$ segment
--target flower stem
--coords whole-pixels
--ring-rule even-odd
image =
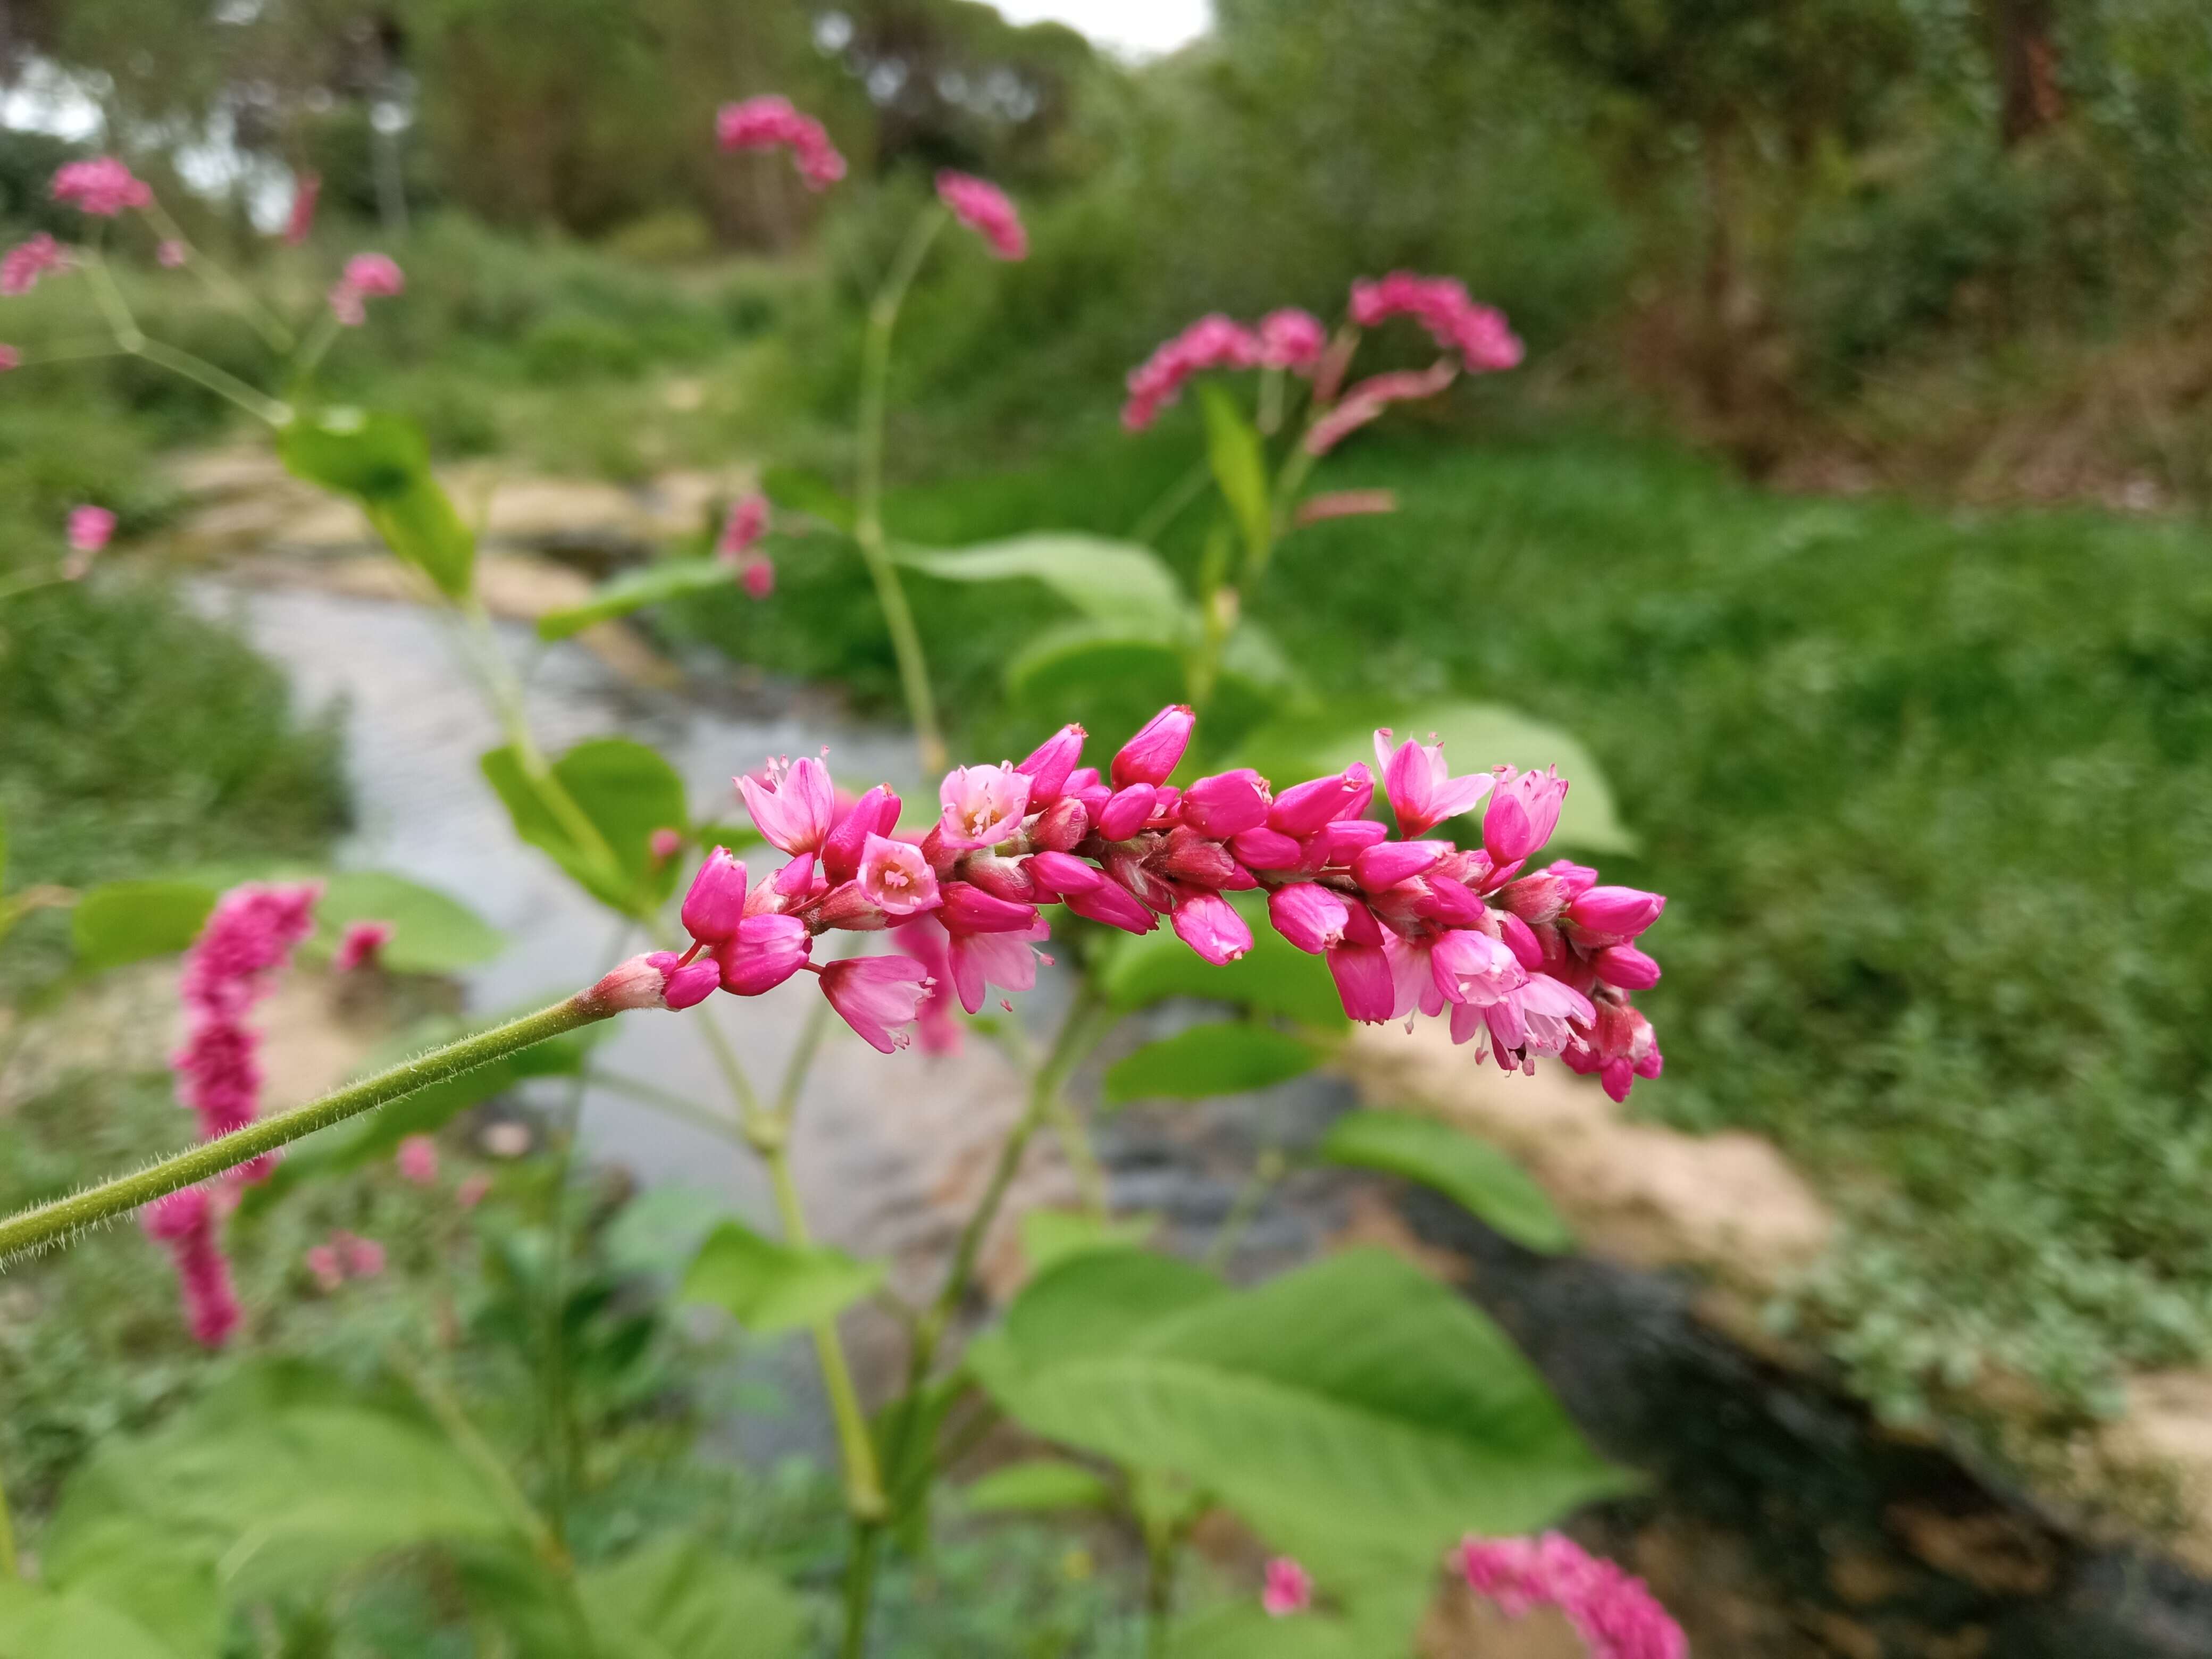
[[[854,536],[874,585],[892,641],[909,717],[915,727],[922,770],[927,774],[940,771],[948,764],[948,751],[939,723],[926,658],[908,599],[890,555],[882,519],[885,426],[892,336],[904,297],[949,215],[933,204],[915,222],[884,284],[871,305],[864,344],[858,439],[859,463]]]
[[[146,337],[138,326],[98,246],[87,246],[82,252],[96,298],[113,334],[117,346],[123,353],[137,356],[200,385],[266,423],[281,427],[292,420],[292,409],[198,357]]]
[[[19,1577],[19,1565],[13,1522],[4,1490],[4,1484],[0,1484],[0,1582],[12,1581]]]
[[[204,1181],[309,1134],[552,1037],[608,1018],[616,1011],[586,993],[431,1051],[375,1075],[165,1158],[143,1170],[0,1219],[0,1266],[67,1239],[92,1225],[135,1210],[160,1197]]]
[[[240,312],[273,350],[280,354],[290,352],[295,343],[290,330],[222,264],[205,257],[157,200],[149,202],[142,212],[160,239],[179,244],[185,252],[187,263],[202,283],[219,298]]]

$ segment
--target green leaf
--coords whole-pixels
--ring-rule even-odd
[[[794,1248],[765,1238],[737,1221],[726,1222],[709,1235],[684,1279],[682,1300],[708,1302],[729,1310],[747,1330],[766,1334],[810,1326],[833,1316],[874,1291],[884,1277],[883,1263],[857,1261],[828,1247]]]
[[[1261,1025],[1225,1022],[1200,1025],[1149,1044],[1122,1058],[1108,1069],[1103,1080],[1103,1102],[1109,1108],[1150,1098],[1193,1099],[1259,1090],[1303,1074],[1319,1064],[1323,1051],[1311,1042]]]
[[[652,1540],[617,1562],[580,1574],[575,1588],[598,1644],[598,1659],[783,1659],[800,1651],[807,1622],[803,1605],[782,1583],[758,1567],[731,1559],[696,1539],[662,1537]]]
[[[81,894],[72,917],[72,939],[80,964],[88,971],[100,971],[138,960],[181,951],[193,942],[220,896],[213,884],[195,881],[159,879],[110,882],[94,886]]]
[[[1433,1118],[1397,1110],[1371,1109],[1350,1112],[1335,1121],[1316,1149],[1316,1156],[1325,1162],[1382,1171],[1419,1182],[1444,1194],[1503,1235],[1532,1250],[1554,1255],[1571,1248],[1573,1237],[1544,1192],[1518,1164],[1496,1147]]]
[[[1098,1456],[1178,1473],[1238,1511],[1258,1532],[1322,1576],[1370,1573],[1383,1564],[1426,1583],[1442,1549],[1469,1530],[1505,1534],[1541,1528],[1582,1503],[1626,1490],[1629,1478],[1590,1452],[1533,1369],[1481,1313],[1400,1259],[1362,1249],[1325,1260],[1248,1291],[1236,1292],[1200,1273],[1137,1253],[1082,1255],[1034,1283],[1016,1299],[1001,1329],[970,1346],[968,1366],[1000,1406],[1033,1432]]]
[[[581,605],[544,615],[536,625],[540,637],[550,641],[565,639],[598,623],[631,614],[637,610],[691,593],[730,588],[735,576],[731,566],[716,557],[667,561],[616,576],[596,589],[591,599]]]
[[[1255,562],[1265,557],[1271,540],[1273,517],[1262,439],[1224,387],[1210,381],[1200,386],[1200,393],[1207,437],[1208,456],[1213,476],[1244,539],[1249,559]]]
[[[1058,1460],[1034,1459],[1006,1465],[993,1471],[963,1488],[960,1495],[969,1510],[977,1513],[1017,1513],[1087,1509],[1109,1510],[1114,1506],[1114,1493],[1107,1480],[1091,1470]]]
[[[1045,532],[951,550],[902,545],[894,549],[894,557],[907,567],[941,580],[973,582],[1027,579],[1042,582],[1086,617],[1121,630],[1127,638],[1177,644],[1194,635],[1195,618],[1172,571],[1151,549],[1077,532]]]
[[[851,503],[824,477],[805,469],[787,465],[768,467],[762,476],[762,489],[776,508],[808,514],[850,535],[858,518]]]
[[[1106,1249],[1127,1249],[1141,1246],[1158,1224],[1159,1217],[1150,1213],[1117,1218],[1101,1217],[1079,1212],[1038,1209],[1023,1214],[1019,1224],[1022,1249],[1033,1276],[1042,1274],[1065,1259],[1086,1252]]]
[[[58,1559],[51,1547],[42,1553],[41,1575],[50,1589],[94,1601],[134,1621],[143,1630],[158,1632],[168,1648],[196,1656],[213,1656],[220,1645],[224,1614],[212,1551],[177,1539],[167,1528],[136,1514],[120,1512],[79,1522]]]
[[[1157,712],[1161,696],[1172,702],[1188,684],[1184,659],[1179,649],[1155,641],[1133,637],[1115,628],[1087,621],[1076,621],[1041,631],[1009,660],[1005,680],[1012,696],[1036,703],[1081,695],[1100,681],[1132,680],[1137,687],[1121,700],[1133,707],[1148,705],[1148,714]]]
[[[551,764],[550,772],[606,843],[616,861],[611,872],[578,843],[529,777],[512,748],[494,749],[483,757],[479,765],[507,806],[520,838],[549,854],[571,877],[601,902],[627,915],[649,917],[671,894],[681,869],[678,860],[655,860],[650,847],[652,834],[662,827],[684,832],[690,818],[684,785],[674,769],[656,751],[628,738],[607,738],[580,743]]]
[[[298,416],[278,434],[277,450],[287,469],[301,478],[355,498],[393,553],[422,570],[448,598],[463,598],[471,590],[475,539],[431,473],[427,441],[416,425],[399,415],[353,409],[334,409]]]
[[[449,974],[492,960],[505,948],[505,937],[458,901],[437,890],[384,871],[344,872],[328,877],[316,911],[317,932],[304,948],[311,954],[325,957],[335,950],[349,925],[360,920],[391,922],[395,931],[380,952],[384,965],[396,973]]]
[[[1389,1638],[1373,1628],[1328,1613],[1311,1611],[1295,1617],[1278,1618],[1268,1615],[1253,1600],[1213,1607],[1176,1621],[1166,1647],[1167,1659],[1376,1659],[1376,1656],[1406,1650],[1403,1642],[1388,1644]]]
[[[1570,786],[1553,844],[1591,852],[1635,852],[1637,840],[1620,820],[1610,787],[1596,763],[1579,741],[1559,728],[1503,704],[1445,700],[1409,708],[1374,709],[1372,720],[1349,720],[1341,710],[1327,719],[1278,722],[1249,736],[1240,748],[1237,763],[1253,765],[1280,787],[1359,762],[1374,768],[1373,729],[1388,726],[1400,740],[1437,735],[1455,774],[1486,771],[1502,763],[1525,770],[1555,764]]]
[[[1116,1007],[1133,1011],[1174,996],[1193,997],[1234,1004],[1257,1013],[1283,1017],[1321,1032],[1341,1033],[1350,1026],[1323,959],[1299,951],[1281,937],[1267,921],[1266,902],[1257,893],[1231,896],[1254,935],[1254,946],[1243,958],[1219,968],[1205,962],[1166,928],[1145,935],[1127,935],[1115,946],[1102,976],[1102,987]]]
[[[704,1188],[673,1185],[648,1188],[626,1203],[605,1231],[604,1243],[610,1266],[620,1273],[651,1275],[673,1280],[680,1278],[696,1257],[708,1236],[730,1215],[731,1203],[725,1195]]]
[[[54,1595],[18,1582],[0,1582],[0,1659],[184,1659],[186,1652],[212,1656],[212,1648],[182,1650],[156,1638],[131,1618],[82,1594]]]

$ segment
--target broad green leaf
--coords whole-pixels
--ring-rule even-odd
[[[609,737],[580,743],[551,764],[551,774],[606,843],[616,862],[611,872],[580,844],[527,775],[512,748],[494,749],[481,758],[482,769],[508,809],[520,838],[547,853],[595,897],[624,914],[649,917],[669,896],[680,872],[680,860],[653,859],[650,843],[654,830],[665,827],[684,833],[690,819],[682,779],[656,751],[629,739]]]
[[[937,550],[902,544],[893,554],[905,566],[941,580],[973,582],[1027,579],[1042,582],[1085,616],[1121,630],[1127,637],[1178,644],[1194,634],[1194,617],[1172,572],[1151,549],[1078,532],[1044,532],[957,550]]]
[[[100,971],[148,957],[179,952],[191,945],[220,896],[213,884],[190,880],[130,880],[100,884],[82,893],[72,915],[72,939],[80,964],[88,971]]]
[[[1255,562],[1265,557],[1272,536],[1272,511],[1262,439],[1225,389],[1210,380],[1199,387],[1207,438],[1208,457],[1213,476],[1244,539],[1249,560]]]
[[[1171,646],[1126,638],[1102,624],[1079,620],[1038,634],[1006,667],[1006,682],[1012,702],[1032,714],[1041,730],[1073,720],[1096,733],[1121,736],[1135,731],[1167,703],[1189,701],[1189,686],[1182,652]]]
[[[731,1214],[729,1199],[705,1188],[673,1185],[649,1188],[628,1201],[606,1229],[604,1243],[610,1265],[617,1272],[678,1279],[696,1258],[708,1235]]]
[[[1019,1225],[1023,1251],[1032,1275],[1040,1275],[1068,1257],[1090,1251],[1139,1248],[1158,1224],[1158,1216],[1150,1213],[1109,1218],[1079,1212],[1038,1209],[1023,1214]]]
[[[776,508],[808,514],[848,534],[854,531],[857,515],[851,503],[820,475],[799,467],[778,465],[767,468],[762,477],[762,489]]]
[[[301,478],[355,498],[394,554],[421,569],[448,598],[461,599],[471,590],[475,539],[431,473],[427,441],[416,425],[399,415],[354,409],[334,409],[297,416],[277,436],[278,453],[288,469]]]
[[[140,1515],[121,1511],[80,1522],[58,1559],[51,1548],[42,1552],[41,1576],[50,1589],[96,1602],[135,1621],[141,1629],[158,1633],[167,1647],[181,1653],[211,1659],[220,1646],[224,1615],[214,1554],[208,1547],[178,1540],[168,1528]]]
[[[1089,1509],[1109,1510],[1115,1502],[1112,1488],[1103,1478],[1090,1469],[1057,1460],[1034,1459],[998,1468],[961,1490],[961,1497],[968,1508],[976,1513],[1017,1513]]]
[[[1139,1252],[1079,1255],[1032,1285],[1016,1299],[1001,1329],[970,1346],[968,1367],[1005,1410],[1035,1433],[1098,1456],[1177,1473],[1238,1511],[1261,1534],[1327,1579],[1336,1571],[1367,1575],[1387,1563],[1426,1583],[1442,1550],[1467,1532],[1515,1534],[1548,1526],[1580,1504],[1626,1490],[1629,1478],[1591,1453],[1538,1376],[1497,1328],[1452,1291],[1393,1255],[1360,1249],[1322,1261],[1248,1291],[1232,1291],[1191,1269],[1165,1273]]]
[[[448,974],[491,960],[506,947],[504,937],[454,897],[384,871],[341,872],[328,878],[316,911],[317,932],[305,948],[313,954],[325,955],[334,951],[349,925],[360,920],[391,922],[395,931],[380,952],[384,965],[398,973]]]
[[[1620,820],[1610,787],[1594,759],[1578,740],[1556,727],[1504,704],[1449,701],[1395,709],[1374,708],[1367,719],[1351,719],[1341,710],[1328,718],[1279,722],[1249,735],[1239,750],[1238,763],[1253,765],[1279,787],[1358,762],[1375,766],[1372,731],[1388,726],[1399,739],[1440,738],[1454,773],[1485,772],[1501,763],[1526,770],[1555,764],[1570,786],[1553,844],[1591,852],[1635,852],[1636,839]]]
[[[763,1335],[805,1327],[830,1318],[875,1290],[884,1274],[882,1262],[858,1261],[824,1246],[797,1249],[765,1238],[737,1221],[727,1221],[708,1236],[684,1277],[682,1300],[708,1302],[726,1309],[747,1329]]]
[[[540,637],[550,641],[565,639],[595,624],[631,614],[637,610],[691,593],[729,588],[735,576],[731,566],[718,558],[667,561],[616,576],[596,589],[590,599],[579,605],[548,613],[536,624]]]
[[[1498,1148],[1437,1119],[1401,1111],[1367,1109],[1338,1118],[1316,1150],[1324,1162],[1383,1171],[1419,1182],[1444,1194],[1500,1233],[1530,1249],[1553,1255],[1571,1248],[1572,1236],[1543,1191],[1519,1164]]]
[[[211,1659],[212,1649],[182,1650],[155,1637],[134,1620],[82,1594],[56,1595],[19,1582],[0,1581],[0,1659]]]
[[[1312,1042],[1264,1026],[1223,1021],[1198,1026],[1139,1048],[1109,1067],[1103,1080],[1103,1103],[1113,1108],[1150,1098],[1193,1099],[1259,1090],[1303,1074],[1319,1064],[1324,1051]]]
[[[1246,1601],[1213,1607],[1177,1620],[1166,1645],[1167,1659],[1369,1659],[1407,1650],[1402,1642],[1386,1645],[1388,1636],[1331,1612],[1310,1611],[1295,1617],[1273,1618],[1258,1605],[1256,1595]]]
[[[733,1559],[696,1539],[657,1536],[618,1562],[580,1574],[575,1589],[596,1638],[598,1659],[786,1659],[800,1652],[807,1623],[803,1604],[781,1582],[759,1567]]]
[[[1321,1032],[1340,1032],[1349,1029],[1340,997],[1322,959],[1299,951],[1279,935],[1267,921],[1266,902],[1255,893],[1231,898],[1254,934],[1254,946],[1243,958],[1219,968],[1207,963],[1165,927],[1149,934],[1127,936],[1117,944],[1102,976],[1102,987],[1117,1007],[1133,1011],[1171,997],[1186,996],[1236,1004],[1258,1013],[1284,1017]]]

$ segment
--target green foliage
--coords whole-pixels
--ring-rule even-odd
[[[666,1536],[648,1543],[620,1561],[581,1575],[576,1592],[593,1629],[597,1659],[687,1659],[696,1655],[729,1656],[729,1659],[783,1659],[799,1651],[805,1619],[799,1599],[777,1579],[759,1567],[730,1559],[697,1540]]]
[[[1200,1025],[1147,1044],[1109,1066],[1103,1079],[1103,1103],[1108,1109],[1152,1098],[1194,1099],[1261,1089],[1305,1073],[1321,1062],[1326,1051],[1310,1038],[1291,1035],[1265,1025],[1226,1022]]]
[[[1361,1109],[1337,1119],[1314,1152],[1322,1162],[1379,1170],[1412,1179],[1440,1192],[1509,1238],[1533,1250],[1553,1255],[1571,1248],[1573,1238],[1540,1187],[1511,1158],[1491,1145],[1436,1119],[1396,1110]]]
[[[440,891],[384,871],[347,871],[323,878],[323,892],[315,909],[316,932],[302,948],[312,956],[334,951],[349,924],[361,920],[389,922],[393,932],[379,955],[384,968],[396,974],[451,975],[491,960],[505,948],[505,938],[461,902]]]
[[[1266,555],[1273,532],[1273,511],[1263,441],[1231,397],[1218,385],[1208,380],[1199,387],[1205,423],[1208,459],[1216,483],[1243,535],[1249,559],[1257,561]]]
[[[1202,960],[1168,929],[1120,939],[1099,973],[1100,986],[1117,1007],[1133,1011],[1171,997],[1194,997],[1237,1005],[1260,1015],[1282,1017],[1318,1033],[1341,1033],[1350,1026],[1324,962],[1291,945],[1267,922],[1265,900],[1252,893],[1231,898],[1253,933],[1254,946],[1240,959],[1218,968]]]
[[[18,1582],[0,1582],[0,1659],[38,1659],[64,1654],[101,1655],[104,1659],[189,1659],[178,1648],[156,1638],[129,1617],[87,1595],[49,1594]]]
[[[215,905],[219,893],[212,885],[192,880],[122,880],[101,884],[83,892],[70,918],[72,940],[81,967],[96,972],[147,957],[179,952],[192,942]]]
[[[1022,1214],[1019,1226],[1024,1256],[1033,1276],[1046,1273],[1065,1259],[1091,1251],[1126,1249],[1140,1247],[1158,1225],[1158,1217],[1146,1213],[1111,1218],[1079,1212],[1036,1208]]]
[[[1622,1478],[1590,1454],[1533,1371],[1498,1331],[1456,1296],[1399,1261],[1364,1250],[1331,1258],[1248,1291],[1233,1291],[1194,1267],[1136,1252],[1080,1255],[1038,1279],[1015,1301],[1004,1328],[970,1349],[969,1368],[1002,1407],[1032,1431],[1102,1456],[1181,1474],[1237,1510],[1267,1539],[1310,1565],[1323,1580],[1406,1575],[1426,1585],[1439,1550],[1468,1530],[1511,1533],[1544,1526],[1581,1502],[1620,1490]]]
[[[472,591],[475,539],[430,472],[428,446],[419,428],[401,416],[350,409],[333,409],[296,416],[277,436],[278,453],[289,470],[302,478],[356,500],[392,551],[422,573],[449,599],[462,599]]]
[[[828,1247],[796,1248],[769,1240],[732,1219],[718,1227],[706,1240],[684,1277],[681,1296],[687,1301],[711,1303],[729,1311],[745,1328],[758,1334],[772,1334],[811,1325],[832,1317],[874,1291],[884,1279],[884,1263],[857,1261]]]
[[[1114,1503],[1113,1490],[1105,1480],[1095,1472],[1066,1462],[1049,1459],[1035,1459],[1001,1466],[962,1489],[961,1498],[967,1509],[977,1513],[1014,1513],[1110,1509]]]
[[[899,563],[941,580],[991,582],[1024,579],[1041,582],[1115,638],[1177,644],[1188,638],[1194,624],[1188,605],[1172,572],[1149,549],[1082,534],[1043,532],[951,551],[904,546],[894,550]]]
[[[659,753],[629,738],[590,739],[574,747],[550,766],[551,777],[612,854],[612,865],[580,841],[514,750],[502,746],[481,757],[482,770],[507,807],[520,839],[550,854],[560,866],[601,902],[625,914],[649,917],[671,894],[680,872],[677,860],[655,859],[651,848],[652,835],[665,827],[684,833],[690,817],[682,781]]]

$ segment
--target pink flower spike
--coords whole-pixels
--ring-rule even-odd
[[[936,173],[935,186],[939,198],[955,217],[983,237],[997,258],[1008,261],[1021,261],[1028,252],[1028,235],[1012,202],[999,187],[980,178],[946,168]]]
[[[714,947],[722,988],[738,996],[760,995],[787,981],[805,964],[811,952],[811,939],[805,924],[796,917],[775,912],[745,917],[734,938]]]
[[[1034,987],[1038,957],[1035,945],[1048,939],[1049,928],[1041,919],[1022,930],[970,934],[951,932],[947,948],[948,965],[959,1002],[969,1013],[979,1012],[988,984],[1012,992],[1025,992]]]
[[[1485,848],[1499,867],[1517,863],[1543,847],[1555,830],[1568,786],[1553,766],[1542,773],[1530,771],[1516,774],[1509,768],[1500,768],[1490,805],[1484,817],[1482,837]]]
[[[943,832],[947,848],[971,849],[992,846],[1019,832],[1030,803],[1031,779],[1011,765],[957,767],[946,775],[940,786]]]
[[[887,915],[902,917],[934,908],[939,902],[939,884],[933,872],[916,846],[872,834],[867,836],[857,877],[858,886],[869,901]]]
[[[400,1176],[413,1184],[427,1187],[435,1184],[439,1172],[439,1158],[435,1143],[429,1135],[418,1133],[405,1137],[399,1145],[395,1158],[395,1164]]]
[[[1613,1563],[1593,1557],[1560,1534],[1548,1533],[1534,1539],[1484,1539],[1469,1535],[1457,1551],[1458,1563],[1470,1589],[1491,1601],[1509,1618],[1518,1618],[1539,1606],[1555,1607],[1579,1635],[1594,1659],[1689,1659],[1686,1637],[1640,1579],[1626,1574]]]
[[[67,270],[68,254],[50,234],[40,233],[0,258],[0,295],[13,297],[31,292],[43,274]]]
[[[714,945],[734,937],[743,918],[748,878],[747,867],[725,847],[716,846],[694,877],[679,914],[682,925],[691,938]]]
[[[1295,947],[1310,954],[1322,954],[1341,944],[1349,913],[1344,902],[1334,893],[1312,883],[1300,883],[1274,890],[1268,897],[1269,920],[1279,933]]]
[[[816,757],[803,757],[794,763],[781,758],[770,762],[759,779],[749,775],[735,781],[748,810],[763,836],[780,850],[794,856],[819,850],[832,826],[835,814],[835,791],[826,767]]]
[[[189,257],[189,247],[183,241],[172,239],[161,241],[156,248],[156,262],[164,269],[179,269],[186,264]]]
[[[332,970],[342,973],[378,966],[382,948],[389,943],[396,931],[394,924],[385,921],[362,920],[349,924],[332,957]]]
[[[295,175],[294,192],[282,239],[286,245],[297,247],[307,240],[314,223],[321,183],[319,174],[311,171]]]
[[[149,187],[134,176],[125,164],[115,158],[105,156],[64,165],[54,175],[49,191],[54,201],[74,205],[87,215],[113,218],[126,210],[150,207],[154,198]]]
[[[757,489],[744,495],[730,506],[715,546],[716,556],[735,566],[762,539],[769,526],[770,505],[768,496]]]
[[[1267,1562],[1261,1601],[1264,1611],[1271,1617],[1280,1618],[1307,1611],[1312,1603],[1312,1586],[1311,1576],[1296,1561],[1287,1557],[1277,1557]]]
[[[931,977],[921,962],[903,954],[838,960],[824,965],[820,975],[822,991],[837,1013],[866,1042],[887,1054],[908,1045],[913,1036],[910,1030],[932,987]]]
[[[340,281],[365,298],[396,297],[404,291],[405,281],[400,267],[389,257],[379,252],[362,252],[349,258]]]
[[[111,539],[117,523],[116,514],[99,506],[83,505],[71,509],[67,520],[67,541],[73,551],[86,556],[94,555],[104,550]]]
[[[1081,726],[1071,723],[1060,728],[1014,769],[1030,779],[1030,805],[1041,810],[1059,801],[1066,790],[1070,775],[1079,760],[1086,733]]]
[[[176,1272],[186,1324],[197,1341],[210,1350],[222,1346],[240,1322],[241,1313],[232,1283],[229,1267],[216,1234],[219,1218],[215,1196],[205,1188],[186,1188],[152,1202],[142,1212],[140,1224],[148,1235],[167,1249]]]
[[[1262,354],[1261,343],[1255,334],[1225,316],[1212,313],[1193,322],[1182,333],[1166,342],[1127,377],[1128,397],[1121,416],[1125,428],[1134,433],[1150,425],[1162,408],[1177,400],[1183,383],[1198,374],[1214,368],[1245,369],[1259,365]]]
[[[886,785],[878,785],[866,791],[838,820],[822,846],[822,860],[825,874],[831,882],[850,881],[859,873],[862,855],[871,838],[894,835],[903,803]]]
[[[1385,489],[1334,492],[1311,497],[1300,504],[1295,514],[1295,522],[1299,527],[1347,517],[1394,514],[1399,509],[1396,492]]]
[[[1154,716],[1116,753],[1111,763],[1110,779],[1116,790],[1140,782],[1157,786],[1165,783],[1182,759],[1195,725],[1195,713],[1187,705],[1169,705]]]
[[[1319,417],[1310,428],[1304,442],[1309,454],[1317,457],[1326,455],[1347,435],[1380,417],[1394,403],[1422,400],[1443,392],[1457,376],[1457,368],[1447,358],[1425,371],[1400,371],[1371,377],[1352,386],[1335,407]]]
[[[717,116],[717,137],[725,150],[789,149],[804,183],[812,191],[823,191],[845,176],[848,167],[818,121],[799,112],[784,97],[769,94],[722,106]]]
[[[1249,767],[1199,779],[1181,793],[1180,813],[1184,823],[1209,837],[1222,841],[1265,826],[1272,797],[1266,780]]]
[[[1491,791],[1495,779],[1481,773],[1454,778],[1449,774],[1442,744],[1433,739],[1426,744],[1410,739],[1393,749],[1388,727],[1375,732],[1375,746],[1383,786],[1404,836],[1419,837],[1438,823],[1472,811]]]
[[[1253,946],[1253,935],[1241,915],[1218,894],[1205,894],[1186,899],[1174,910],[1170,922],[1177,936],[1198,955],[1214,966],[1224,966],[1244,957]]]
[[[1257,330],[1261,362],[1267,367],[1302,372],[1310,370],[1321,360],[1328,338],[1322,324],[1309,312],[1292,307],[1273,311],[1261,319]]]
[[[1348,309],[1352,321],[1361,328],[1374,327],[1394,315],[1409,315],[1420,323],[1441,347],[1456,354],[1470,374],[1492,372],[1516,368],[1524,356],[1522,343],[1512,334],[1502,313],[1473,301],[1462,282],[1448,277],[1425,277],[1399,270],[1376,281],[1354,282]]]

